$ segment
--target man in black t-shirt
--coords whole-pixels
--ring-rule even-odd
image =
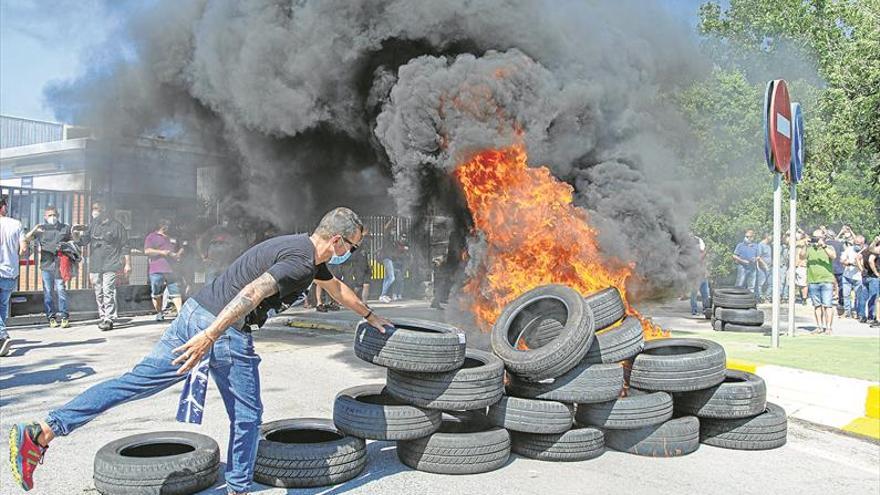
[[[382,334],[391,323],[375,314],[354,292],[329,273],[326,263],[332,259],[341,263],[359,248],[364,228],[357,215],[348,208],[336,208],[325,215],[312,235],[289,235],[272,238],[249,249],[215,279],[191,297],[151,352],[129,373],[93,386],[63,406],[50,412],[44,420],[17,424],[11,433],[10,454],[16,477],[27,490],[32,487],[31,476],[38,463],[33,458],[41,458],[53,437],[66,435],[108,409],[130,400],[150,396],[186,378],[187,373],[195,367],[207,367],[224,401],[230,420],[230,440],[225,477],[229,493],[247,493],[252,479],[262,416],[258,368],[260,358],[255,352],[251,335],[244,323],[246,316],[264,303],[291,299],[306,290],[313,280],[338,301],[364,318]],[[209,367],[201,362],[210,357]],[[182,402],[181,408],[190,406]]]

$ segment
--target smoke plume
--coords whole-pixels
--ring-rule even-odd
[[[695,264],[694,249],[686,228],[689,217],[686,187],[673,176],[678,132],[684,125],[666,97],[706,71],[686,26],[671,20],[665,10],[640,2],[594,2],[511,0],[377,0],[368,2],[288,0],[160,0],[132,16],[125,45],[134,53],[80,79],[48,88],[48,94],[60,118],[75,120],[103,130],[107,135],[153,132],[175,122],[190,137],[232,155],[235,165],[226,171],[240,202],[251,212],[283,228],[309,220],[336,204],[347,204],[367,213],[396,211],[418,217],[440,210],[460,219],[462,204],[448,173],[469,153],[488,147],[524,142],[532,165],[544,165],[575,187],[577,204],[587,209],[600,231],[603,250],[619,258],[636,262],[637,272],[653,290],[681,287]]]

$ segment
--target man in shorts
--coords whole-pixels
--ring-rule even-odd
[[[826,240],[821,230],[815,230],[809,244],[804,249],[804,255],[806,259],[807,279],[809,294],[813,306],[817,328],[814,333],[831,335],[834,312],[833,307],[834,282],[833,261],[837,256],[834,248],[826,244]]]
[[[181,291],[177,282],[172,264],[180,258],[182,250],[176,247],[169,236],[171,221],[162,218],[158,223],[157,230],[147,235],[144,244],[144,252],[149,258],[148,272],[152,298],[154,307],[157,313],[155,318],[158,322],[164,320],[163,303],[163,293],[167,287],[168,294],[179,315],[182,307]]]

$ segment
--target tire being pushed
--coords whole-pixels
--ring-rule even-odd
[[[191,494],[211,487],[217,480],[220,460],[219,445],[211,438],[197,433],[172,431],[168,432],[154,432],[134,435],[115,440],[105,445],[96,453],[94,463],[94,484],[98,492],[105,495],[179,495]]]
[[[457,370],[440,373],[425,373],[403,372],[389,369],[387,373],[386,390],[388,394],[404,402],[423,408],[445,410],[472,410],[485,408],[501,400],[504,390],[504,366],[501,360],[488,352],[468,348],[463,366]]]
[[[515,432],[511,432],[512,451],[522,456],[543,461],[564,462],[582,461],[599,457],[604,451],[604,434],[600,429],[588,427],[583,427],[556,434],[539,434]]]
[[[412,406],[389,395],[382,384],[353,387],[342,391],[337,396],[334,403],[333,417],[334,423],[343,433],[366,439],[393,441],[420,438],[435,432],[441,425],[441,412]]]
[[[570,403],[589,403],[609,401],[617,398],[624,387],[624,368],[618,364],[592,364],[584,361],[571,370],[559,377],[535,382],[524,380],[513,374],[508,375],[510,380],[507,386],[508,393],[513,396]]]
[[[725,373],[725,380],[720,384],[710,388],[691,392],[673,393],[675,412],[682,415],[693,415],[702,419],[707,418],[732,419],[750,417],[760,414],[766,410],[766,386],[763,378],[751,373],[728,369]]]
[[[505,307],[494,326],[491,335],[492,350],[501,358],[508,370],[526,380],[537,381],[562,375],[573,368],[581,361],[592,344],[594,337],[594,322],[592,312],[581,296],[574,290],[562,285],[547,285],[526,292]],[[536,348],[528,348],[528,341],[535,342],[529,337],[551,323],[561,327],[557,337]]]
[[[714,342],[702,339],[683,339],[669,338],[654,340],[647,342],[643,351],[634,359],[630,376],[630,385],[641,390],[673,392],[683,392],[704,389],[717,385],[725,379],[726,357],[723,347]]]
[[[397,454],[402,463],[416,470],[440,474],[474,474],[488,472],[498,469],[507,463],[511,449],[510,435],[507,430],[490,424],[483,412],[468,411],[464,412],[444,412],[440,430],[425,438],[397,442]]]
[[[505,396],[497,403],[489,407],[487,416],[491,424],[514,431],[533,433],[561,433],[571,429],[573,422],[573,407],[560,402],[539,400]]]
[[[465,358],[466,340],[465,333],[454,326],[432,321],[413,319],[399,319],[394,322],[396,328],[386,330],[384,335],[364,321],[356,329],[354,349],[357,357],[369,363],[395,370],[418,372],[442,372],[454,370],[462,366]]]
[[[339,484],[354,478],[363,470],[367,460],[365,440],[344,434],[328,419],[305,418],[273,421],[262,426],[255,467],[254,480],[265,485],[288,488],[295,487],[313,487]]]
[[[672,457],[690,454],[698,449],[700,441],[700,421],[691,415],[670,420],[662,424],[627,430],[606,430],[605,435],[606,446],[615,450],[643,456],[658,457]]]
[[[700,434],[700,441],[705,444],[723,448],[741,450],[764,450],[777,448],[783,446],[787,439],[787,417],[785,411],[780,406],[768,402],[765,411],[756,416],[736,419],[701,419]]]

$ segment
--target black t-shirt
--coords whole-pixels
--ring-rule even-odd
[[[263,274],[269,272],[279,285],[279,299],[289,299],[292,295],[300,293],[307,289],[314,279],[321,280],[330,280],[334,277],[329,271],[325,263],[315,266],[315,248],[307,234],[277,236],[253,246],[236,259],[223,273],[196,293],[193,297],[203,308],[216,315],[247,285]]]

